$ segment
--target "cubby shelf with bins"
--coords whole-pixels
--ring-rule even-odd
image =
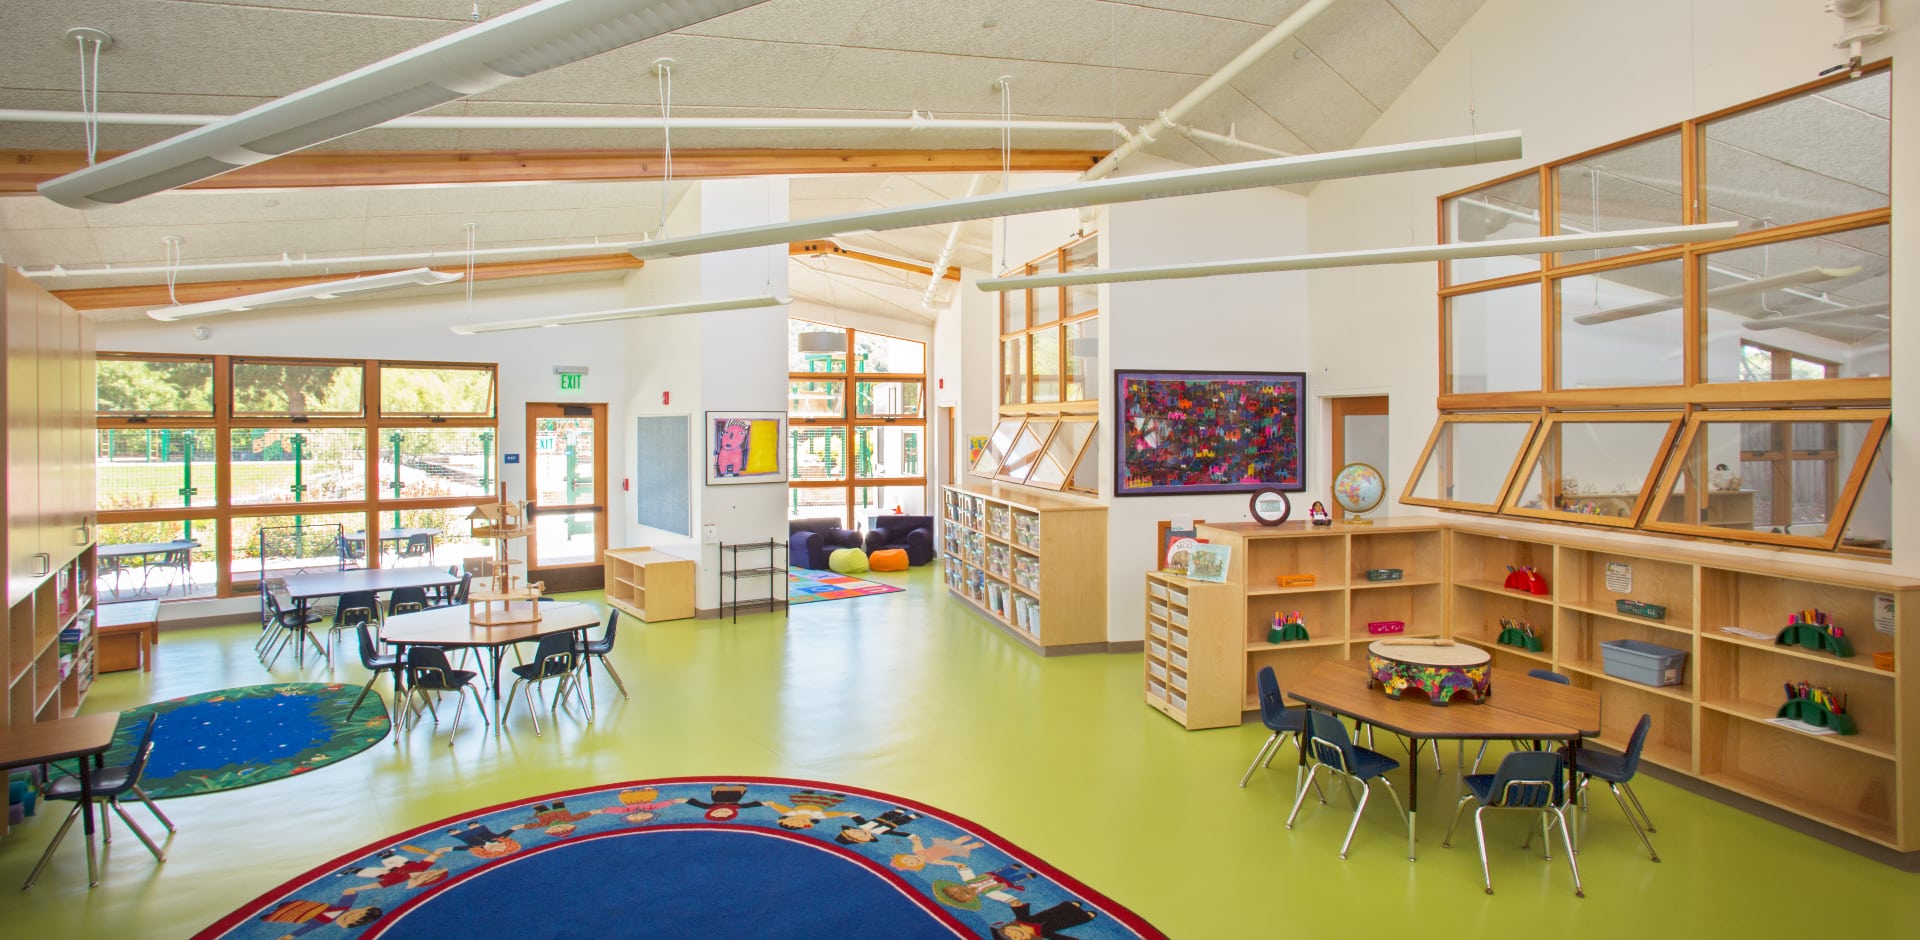
[[[1106,650],[1106,509],[1100,505],[1003,487],[948,485],[941,491],[941,540],[943,575],[949,590],[1007,632],[1043,654]]]
[[[1897,672],[1876,668],[1873,653],[1894,654],[1895,669],[1919,654],[1907,638],[1920,628],[1920,582],[1861,570],[1745,557],[1723,549],[1623,550],[1603,536],[1573,533],[1524,538],[1496,525],[1454,524],[1449,535],[1453,569],[1448,618],[1456,638],[1496,649],[1495,665],[1550,667],[1602,695],[1602,746],[1621,749],[1642,713],[1654,718],[1645,760],[1901,852],[1920,850],[1920,787],[1902,786],[1902,762],[1920,759],[1920,704],[1903,691]],[[1802,680],[1846,694],[1857,734],[1808,735],[1771,722],[1784,699],[1783,683]],[[1654,643],[1688,653],[1680,684],[1655,687],[1606,674],[1600,643],[1625,639]],[[1775,635],[1793,612],[1809,608],[1824,610],[1845,629],[1856,654],[1848,659],[1721,631],[1724,626]],[[1513,608],[1551,618],[1540,655],[1490,644],[1489,618]],[[1551,593],[1543,597],[1498,588],[1507,565],[1535,565],[1547,579]],[[1614,602],[1625,599],[1663,606],[1664,618],[1621,613]],[[1880,597],[1893,600],[1894,634],[1875,629]]]
[[[1224,585],[1193,581],[1173,572],[1150,572],[1146,575],[1145,690],[1148,703],[1190,730],[1239,725],[1242,710],[1237,679],[1245,652],[1237,637],[1221,631],[1192,631],[1194,619],[1220,616],[1238,597]]]
[[[94,678],[96,645],[94,627],[96,599],[93,595],[95,549],[91,544],[36,587],[28,597],[9,608],[6,641],[0,648],[0,670],[7,682],[6,724],[14,726],[75,716]]]
[[[607,603],[633,617],[650,622],[689,618],[695,616],[695,589],[696,567],[695,561],[645,547],[608,549],[604,554],[604,584]]]
[[[1369,633],[1369,622],[1400,620],[1405,625],[1402,637],[1435,637],[1445,633],[1442,598],[1446,587],[1445,533],[1439,523],[1387,521],[1369,525],[1339,524],[1322,528],[1299,522],[1270,527],[1249,523],[1199,526],[1198,537],[1231,547],[1227,585],[1196,585],[1195,637],[1230,634],[1238,655],[1233,669],[1223,675],[1242,710],[1257,710],[1255,677],[1262,667],[1273,666],[1282,689],[1322,661],[1364,656],[1366,645],[1382,637]],[[1275,616],[1298,612],[1311,635],[1304,641],[1268,642],[1267,635]],[[1314,575],[1311,586],[1281,587],[1276,581],[1282,575]],[[1400,568],[1399,581],[1368,581],[1367,570]],[[1209,604],[1214,595],[1201,589],[1223,590],[1220,601]],[[1197,687],[1189,693],[1190,700],[1202,693]]]

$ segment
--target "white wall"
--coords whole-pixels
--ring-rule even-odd
[[[1525,133],[1525,157],[1510,163],[1322,183],[1311,193],[1311,250],[1318,252],[1434,243],[1436,196],[1806,82],[1844,57],[1832,44],[1840,24],[1814,0],[1620,0],[1602,4],[1558,0],[1489,0],[1357,144],[1363,146],[1514,128]],[[1310,350],[1321,389],[1385,387],[1392,394],[1392,493],[1399,493],[1431,429],[1438,380],[1435,264],[1314,271],[1308,278],[1313,314]],[[1897,159],[1893,165],[1894,244],[1920,244],[1920,160]],[[1894,154],[1920,153],[1920,69],[1894,71]],[[1892,36],[1868,48],[1868,60],[1920,52],[1920,0],[1892,0],[1884,5]],[[1920,492],[1905,487],[1894,494],[1896,568],[1907,574],[1920,569]],[[1910,368],[1894,370],[1894,409],[1920,408],[1920,375]],[[1920,464],[1920,428],[1896,424],[1891,434],[1896,461]],[[1920,309],[1920,282],[1898,277],[1893,285],[1895,309]],[[1913,362],[1920,353],[1920,330],[1895,330],[1895,361]]]
[[[1249,519],[1247,494],[1113,497],[1115,405],[1114,370],[1308,371],[1308,280],[1298,272],[1214,278],[1126,283],[1102,287],[1103,334],[1099,381],[1101,397],[1100,449],[1102,494],[1108,498],[1108,641],[1140,641],[1144,624],[1142,574],[1159,566],[1153,549],[1158,521],[1182,515],[1222,523]],[[1276,188],[1109,206],[1101,222],[1101,266],[1114,268],[1294,254],[1307,251],[1308,200]],[[1296,497],[1296,512],[1303,518],[1311,498],[1327,488],[1320,414],[1308,412],[1307,489]],[[1174,168],[1171,164],[1137,157],[1126,166],[1130,174]],[[1310,399],[1321,393],[1311,375],[1306,388]]]

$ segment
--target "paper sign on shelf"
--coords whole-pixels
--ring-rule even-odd
[[[1610,592],[1624,594],[1632,593],[1632,570],[1629,564],[1622,562],[1607,562],[1605,576],[1605,586]]]
[[[1891,595],[1876,595],[1874,605],[1874,624],[1876,629],[1883,634],[1894,635],[1896,631],[1896,613],[1895,598]]]

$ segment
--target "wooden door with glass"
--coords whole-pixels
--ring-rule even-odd
[[[529,579],[548,582],[548,592],[578,589],[600,569],[605,548],[606,404],[527,404],[527,491],[530,502]]]

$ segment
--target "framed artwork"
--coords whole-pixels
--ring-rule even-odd
[[[706,484],[711,485],[758,483],[785,483],[787,474],[785,440],[786,415],[782,412],[733,412],[707,411],[705,415],[707,451]]]
[[[978,463],[981,453],[986,449],[988,438],[984,435],[971,435],[968,440],[968,464],[972,465]]]
[[[1169,371],[1116,371],[1117,398],[1115,496],[1256,491],[1267,488],[1296,492],[1305,489],[1305,375],[1301,373]]]
[[[1152,557],[1158,560],[1160,569],[1184,573],[1185,567],[1184,547],[1182,556],[1176,566],[1173,554],[1176,543],[1181,539],[1187,540],[1189,548],[1195,541],[1197,526],[1206,522],[1202,519],[1194,519],[1191,526],[1175,529],[1170,520],[1160,520],[1157,524],[1156,554]]]

